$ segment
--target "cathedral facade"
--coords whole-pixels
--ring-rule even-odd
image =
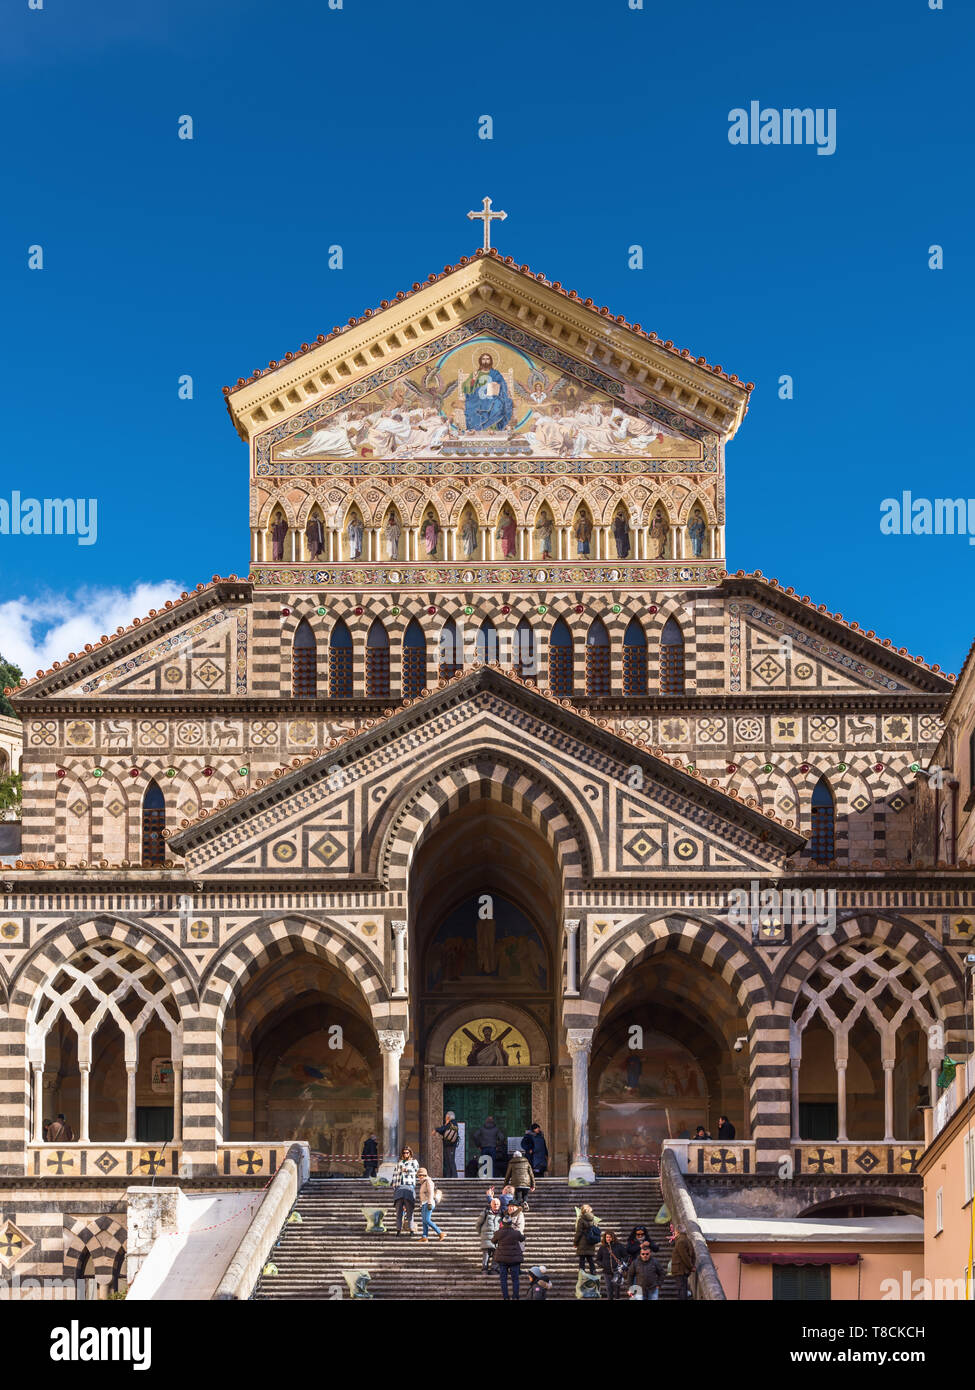
[[[954,678],[779,582],[726,568],[725,449],[744,421],[752,385],[491,251],[476,254],[224,390],[230,418],[249,451],[250,565],[90,643],[10,694],[24,725],[23,857],[6,873],[0,928],[0,1266],[12,1275],[123,1276],[127,1187],[151,1179],[208,1187],[264,1185],[293,1138],[307,1139],[320,1172],[361,1173],[362,1143],[375,1134],[383,1161],[409,1141],[435,1169],[444,1110],[458,1115],[463,1163],[476,1163],[488,1116],[514,1141],[535,1120],[547,1136],[551,1173],[579,1179],[652,1172],[663,1141],[732,1122],[735,1139],[688,1144],[687,1172],[731,1202],[756,1191],[786,1215],[844,1204],[917,1212],[924,1119],[944,1056],[967,1054],[964,962],[975,910],[970,871],[954,850],[953,803],[933,762]]]

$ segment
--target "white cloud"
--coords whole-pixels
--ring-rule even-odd
[[[165,580],[157,583],[143,582],[128,590],[118,588],[84,589],[72,596],[50,593],[28,599],[24,597],[0,602],[0,655],[21,668],[25,677],[33,678],[37,669],[49,669],[54,662],[66,660],[70,652],[81,653],[86,643],[97,643],[102,634],[113,634],[119,626],[128,626],[135,617],[144,618],[152,608],[161,609],[168,599],[175,599],[191,586],[175,581]]]

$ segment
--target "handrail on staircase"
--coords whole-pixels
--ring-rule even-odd
[[[257,1284],[266,1261],[294,1204],[301,1187],[307,1182],[310,1170],[310,1150],[306,1141],[292,1143],[238,1245],[213,1296],[214,1300],[248,1300]]]
[[[695,1207],[675,1155],[665,1144],[661,1154],[660,1177],[663,1196],[676,1229],[687,1234],[691,1240],[695,1252],[694,1299],[710,1301],[725,1301],[726,1297],[706,1240],[697,1219]]]

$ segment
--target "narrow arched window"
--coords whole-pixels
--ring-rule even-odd
[[[646,637],[642,624],[635,618],[630,621],[625,631],[623,641],[623,678],[624,694],[631,696],[647,695],[647,648]]]
[[[302,619],[295,632],[292,649],[292,695],[298,698],[314,698],[317,693],[317,645],[314,633],[309,622]]]
[[[142,862],[151,865],[162,865],[165,860],[165,841],[163,837],[165,826],[165,802],[162,791],[155,780],[151,780],[148,785],[144,794],[142,804]]]
[[[367,635],[366,652],[366,696],[387,698],[390,690],[389,643],[388,634],[382,622],[377,618],[371,626]]]
[[[830,863],[835,857],[835,805],[833,796],[825,778],[821,777],[813,789],[811,801],[811,831],[809,845],[810,856],[819,863]]]
[[[455,621],[450,618],[444,625],[441,631],[439,641],[439,659],[438,663],[440,679],[448,679],[455,675],[461,668],[462,662],[462,654]]]
[[[482,623],[476,634],[476,660],[481,663],[492,664],[498,661],[499,644],[497,631],[492,621],[487,617]]]
[[[412,619],[407,627],[403,641],[403,697],[408,698],[417,698],[426,685],[426,639],[422,628],[416,619]]]
[[[515,635],[515,665],[519,675],[525,679],[532,677],[536,674],[534,632],[531,624],[527,618],[522,618],[517,627]]]
[[[560,618],[554,623],[549,640],[549,686],[554,695],[565,697],[572,695],[573,685],[573,645],[571,632],[564,620]]]
[[[330,635],[329,648],[329,692],[332,697],[341,698],[350,698],[353,693],[353,645],[351,633],[343,620],[339,619],[335,624]]]
[[[678,623],[671,617],[664,626],[661,638],[660,661],[660,690],[661,694],[680,695],[685,694],[685,663],[684,640]]]
[[[607,630],[602,621],[597,618],[591,624],[586,637],[586,694],[591,698],[608,695],[610,691],[610,642]]]

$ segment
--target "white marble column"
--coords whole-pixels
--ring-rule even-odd
[[[568,1029],[567,1034],[567,1048],[572,1059],[571,1115],[572,1127],[572,1161],[569,1174],[569,1181],[575,1179],[590,1183],[595,1182],[595,1174],[588,1155],[589,1132],[588,1127],[589,1098],[588,1093],[588,1065],[594,1033],[593,1029]]]
[[[44,1080],[44,1063],[34,1063],[33,1068],[34,1104],[34,1143],[42,1143],[44,1138],[43,1132]]]
[[[126,1111],[126,1131],[125,1142],[129,1144],[136,1143],[136,1095],[137,1063],[126,1062],[127,1086]]]
[[[80,1086],[80,1104],[79,1133],[78,1137],[80,1142],[86,1144],[90,1142],[89,1123],[90,1062],[79,1062]]]
[[[886,1142],[894,1139],[894,1058],[883,1058],[882,1063],[884,1078],[884,1121],[885,1127],[884,1138]]]
[[[382,1099],[382,1141],[381,1162],[378,1172],[380,1177],[390,1180],[395,1162],[399,1155],[400,1145],[400,1061],[406,1045],[406,1033],[401,1030],[379,1030],[377,1035],[384,1065]]]
[[[407,993],[405,975],[405,948],[407,925],[406,920],[395,920],[391,922],[394,941],[394,981],[393,998],[405,998]]]
[[[837,1096],[838,1126],[837,1141],[842,1142],[848,1142],[847,1125],[847,1103],[846,1080],[847,1058],[836,1058],[837,1080]]]
[[[578,997],[578,935],[580,924],[580,919],[565,919],[567,961],[566,966],[566,983],[565,994],[569,997]]]

